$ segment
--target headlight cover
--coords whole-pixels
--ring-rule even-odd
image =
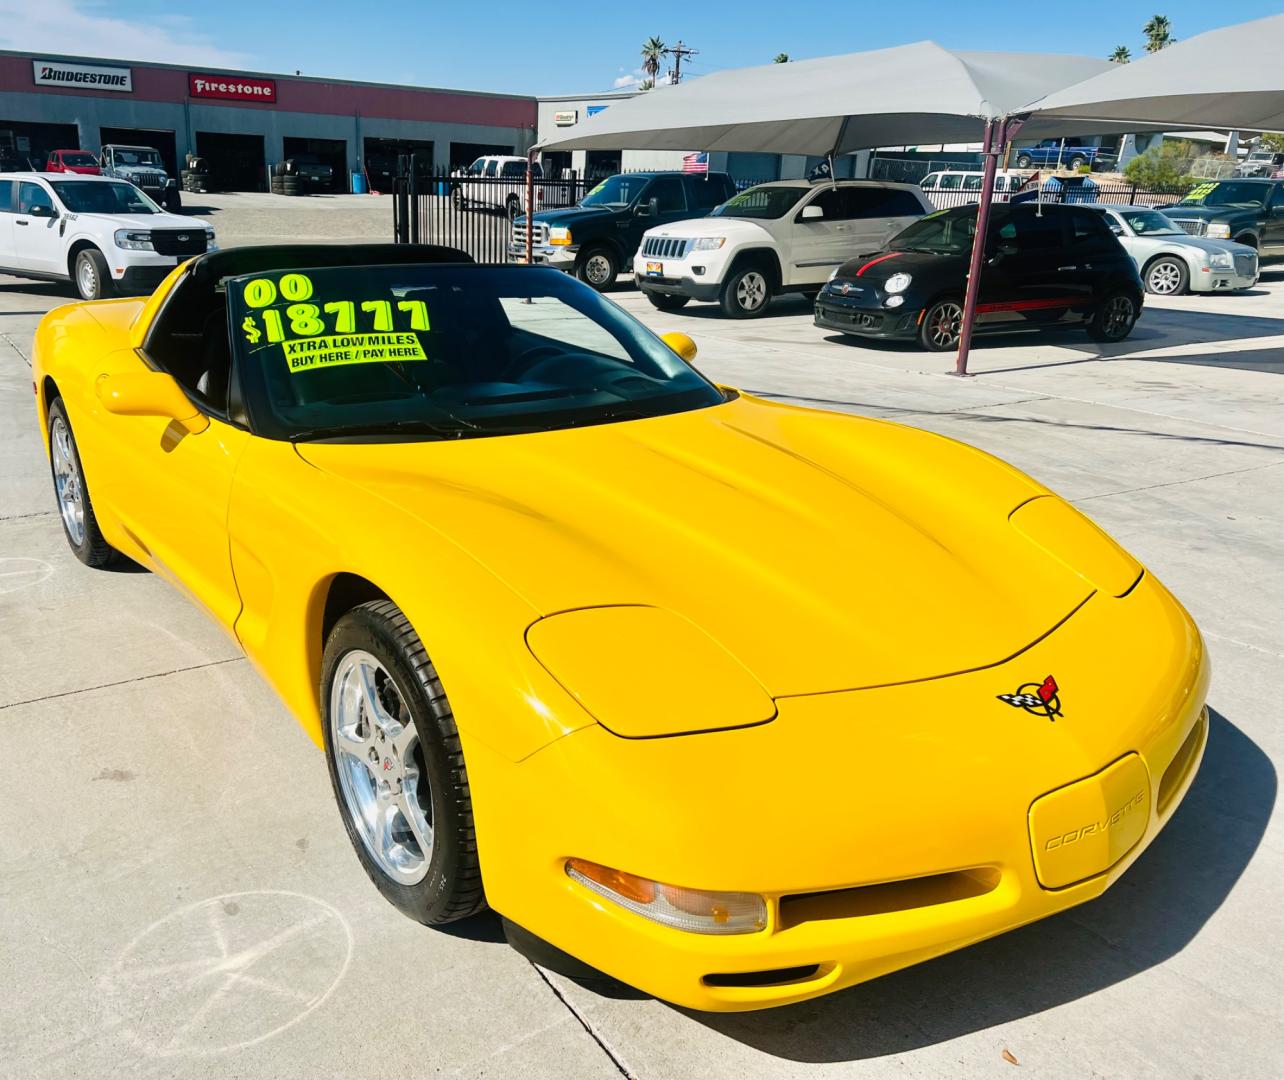
[[[902,293],[908,288],[912,281],[912,277],[910,274],[901,272],[890,276],[885,282],[883,287],[886,292],[890,294]]]
[[[1213,222],[1208,224],[1206,234],[1210,238],[1228,239],[1230,236],[1230,224]]]
[[[1233,258],[1230,252],[1216,252],[1211,255],[1210,264],[1212,268],[1228,270],[1233,268]]]
[[[695,239],[692,250],[697,251],[707,251],[720,249],[726,243],[726,237],[704,237]]]
[[[572,242],[572,234],[569,227],[554,226],[549,229],[549,244],[556,246],[569,246]]]
[[[833,281],[841,267],[835,267],[829,274],[826,280],[829,282]]]
[[[566,873],[570,878],[632,912],[671,928],[700,934],[727,935],[759,932],[767,926],[767,907],[763,896],[750,893],[708,891],[667,885],[582,859],[572,858],[566,862]]]
[[[150,251],[154,250],[150,232],[134,230],[117,230],[114,234],[114,241],[117,247],[124,250],[131,250]]]

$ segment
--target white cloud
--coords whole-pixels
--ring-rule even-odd
[[[109,5],[93,0],[0,0],[0,47],[13,50],[235,68],[249,65],[250,55],[220,48],[193,28],[194,20],[181,15],[149,20],[129,20],[104,13]]]
[[[613,87],[618,89],[635,87],[640,81],[640,76],[633,74],[625,74],[615,79],[613,83]]]

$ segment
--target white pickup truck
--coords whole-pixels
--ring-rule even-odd
[[[731,317],[748,318],[762,315],[773,295],[785,292],[818,293],[833,270],[854,255],[879,248],[884,241],[933,208],[916,185],[864,180],[787,180],[754,186],[728,200],[704,218],[682,220],[646,231],[632,264],[639,288],[656,307],[669,311],[694,300],[718,302]]]
[[[179,262],[214,248],[214,230],[202,222],[167,213],[132,183],[100,176],[26,172],[0,174],[0,273],[35,279],[73,282],[82,299],[97,300],[118,294],[148,294]]]

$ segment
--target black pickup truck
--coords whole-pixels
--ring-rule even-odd
[[[1242,179],[1200,182],[1177,204],[1159,209],[1187,234],[1215,239],[1226,239],[1256,247],[1261,263],[1284,259],[1284,179]]]
[[[711,210],[737,193],[731,178],[723,173],[694,174],[650,171],[618,174],[605,179],[589,191],[577,206],[535,213],[532,242],[534,262],[570,272],[600,292],[610,287],[620,272],[629,270],[644,232],[658,225],[708,215]],[[509,256],[518,261],[524,260],[527,248],[527,218],[523,215],[514,219]]]

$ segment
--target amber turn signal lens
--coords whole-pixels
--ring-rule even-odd
[[[583,877],[621,896],[642,904],[648,904],[654,902],[656,886],[653,882],[628,873],[585,860],[572,858],[567,863],[568,871],[573,870]]]

